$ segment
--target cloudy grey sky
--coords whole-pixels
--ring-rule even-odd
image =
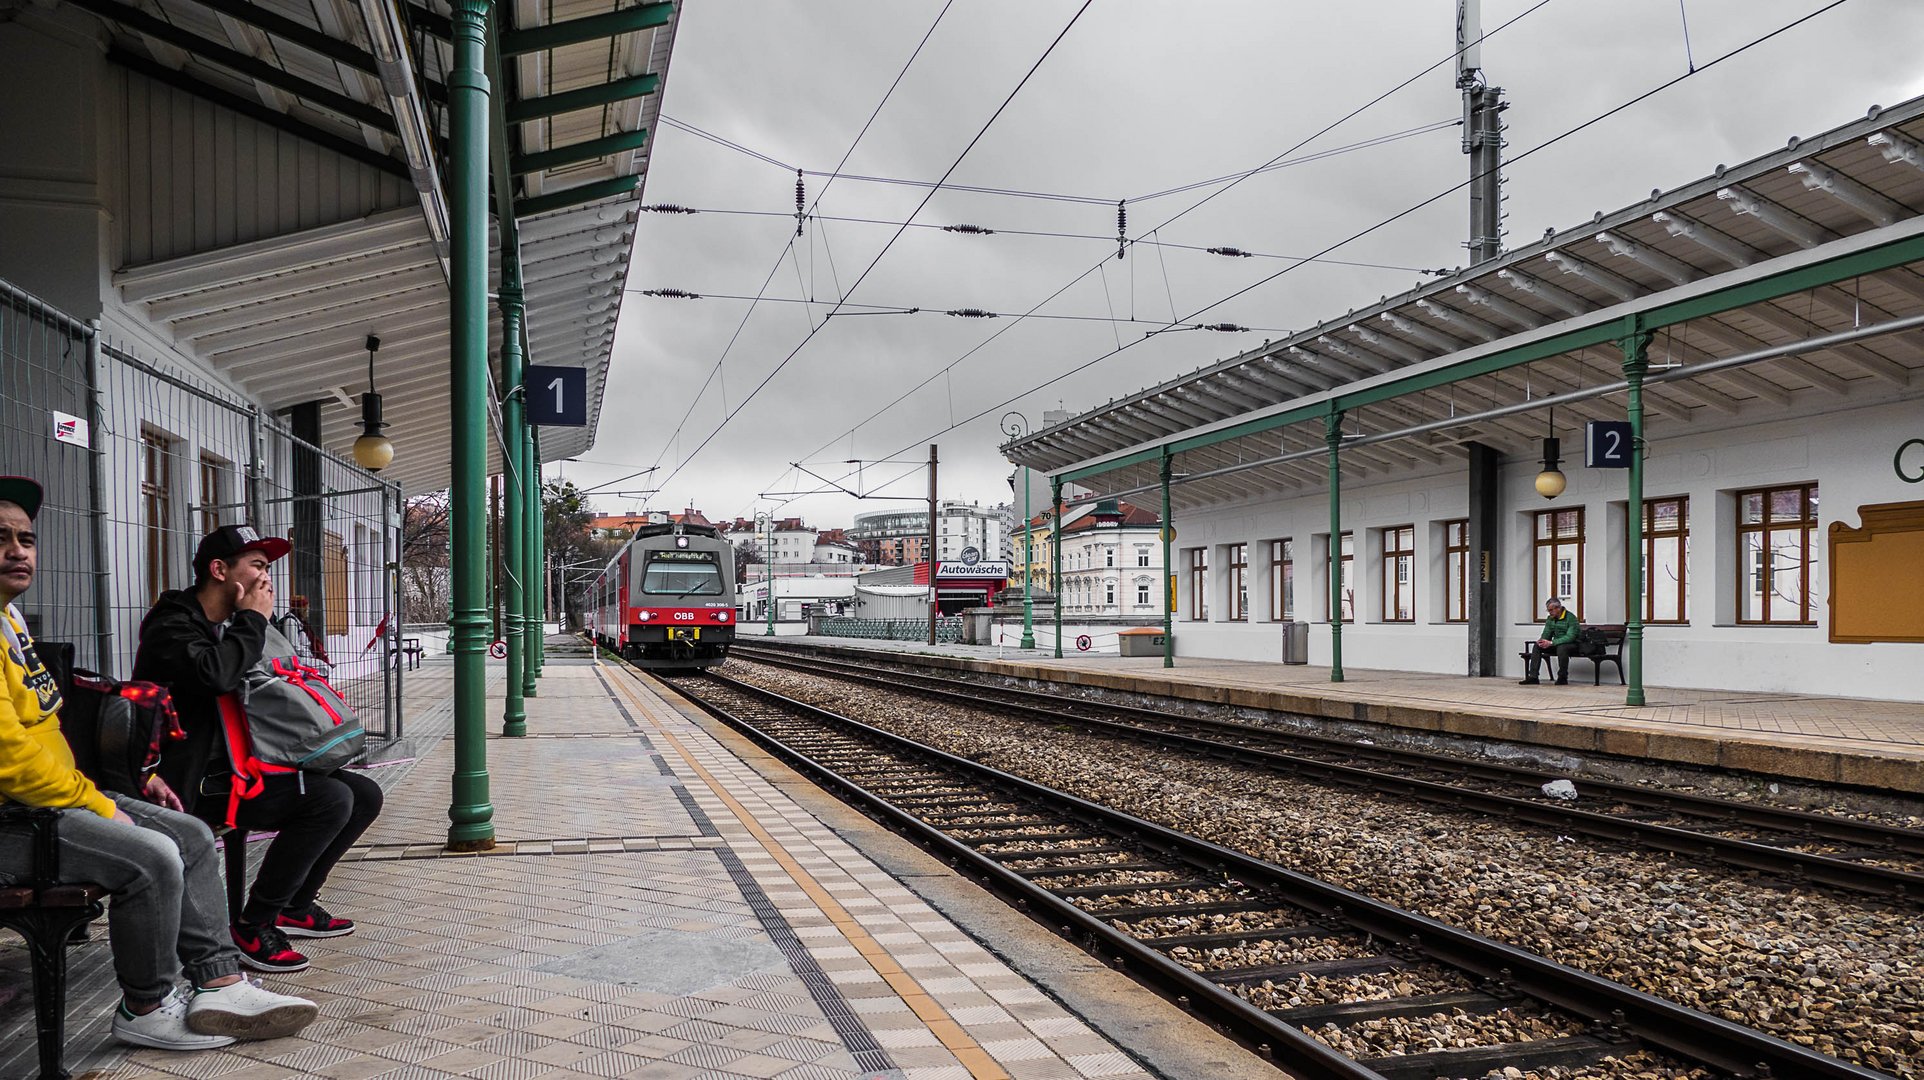
[[[655,132],[645,201],[702,208],[699,216],[642,215],[629,286],[702,292],[702,301],[626,297],[596,446],[564,475],[594,485],[659,462],[660,471],[612,490],[662,487],[651,499],[600,499],[606,510],[697,506],[717,518],[775,505],[765,494],[820,487],[790,462],[839,478],[850,460],[918,458],[940,443],[942,496],[996,502],[1008,496],[998,419],[1016,408],[1038,427],[1046,409],[1079,411],[1418,283],[1421,270],[1462,265],[1468,203],[1459,191],[1229,302],[1196,319],[1255,327],[1251,333],[1143,333],[1209,305],[1291,264],[1277,257],[1223,258],[1196,249],[1222,244],[1269,256],[1308,256],[1433,197],[1468,176],[1454,121],[1462,110],[1451,63],[1455,0],[1188,0],[1095,0],[955,169],[950,183],[1076,197],[1072,200],[937,191],[914,221],[993,227],[994,237],[912,227],[888,243],[929,191],[906,185],[809,176],[807,194],[823,217],[795,234],[793,168],[833,170],[924,35],[935,30],[848,160],[843,173],[932,182],[950,168],[1081,6],[1077,0],[762,0],[688,0],[669,73],[663,113],[791,168],[787,169],[665,124]],[[1507,168],[1507,238],[1514,245],[1738,162],[1924,92],[1924,5],[1911,0],[1851,0]],[[1689,70],[1686,48],[1698,67],[1831,2],[1803,0],[1485,0],[1483,68],[1508,96],[1508,154],[1514,158]],[[1222,183],[1166,196],[1155,193],[1263,165],[1426,67],[1412,83],[1295,151],[1313,159],[1248,178],[1191,210]],[[893,504],[828,494],[789,499],[781,510],[827,527]],[[862,487],[900,496],[926,493],[924,474],[887,463],[862,466]],[[1023,313],[1067,285],[1037,313],[1077,319],[954,319],[948,308]],[[839,296],[854,305],[921,307],[922,314],[825,317]],[[1156,240],[1115,259],[1116,200],[1127,199],[1130,236]],[[1041,390],[1024,392],[1118,347],[1131,347]],[[767,281],[767,297],[818,303],[748,302]]]

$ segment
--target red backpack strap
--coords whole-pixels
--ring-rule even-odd
[[[245,712],[236,694],[222,694],[217,699],[218,710],[228,748],[232,773],[225,824],[234,829],[239,804],[242,800],[257,797],[265,785],[262,763],[253,755]]]
[[[344,720],[322,694],[309,684],[314,682],[334,691],[317,669],[296,661],[284,665],[280,659],[272,660],[273,672],[309,695],[329,717],[334,725],[339,726]]]

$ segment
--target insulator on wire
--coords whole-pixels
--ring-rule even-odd
[[[797,227],[795,235],[799,237],[803,235],[803,226],[805,215],[805,185],[802,171],[799,167],[796,171],[795,198]]]
[[[1126,247],[1126,228],[1127,224],[1126,211],[1126,200],[1119,200],[1117,206],[1117,236],[1118,244],[1117,257],[1120,261],[1125,257]]]
[[[1223,332],[1247,332],[1250,328],[1236,324],[1224,322],[1213,324],[1202,324],[1200,328],[1208,331]]]
[[[658,289],[641,290],[641,295],[654,297],[684,299],[699,299],[703,298],[700,294],[676,288],[662,288]]]
[[[670,214],[696,214],[702,212],[694,208],[671,203],[645,205],[638,207],[639,211]]]
[[[1253,257],[1253,253],[1237,248],[1228,246],[1206,247],[1206,253],[1229,257],[1246,258]]]
[[[971,318],[995,318],[999,317],[997,313],[977,308],[963,308],[959,309],[946,310],[945,314],[956,317]]]
[[[990,228],[972,224],[964,223],[942,226],[942,231],[972,235],[994,235],[995,231]]]

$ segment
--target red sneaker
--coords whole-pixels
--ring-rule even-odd
[[[353,933],[355,925],[351,920],[334,917],[317,903],[311,903],[304,908],[284,910],[277,918],[276,927],[289,937],[310,938],[327,938],[343,936]]]
[[[309,965],[309,958],[291,947],[285,934],[276,927],[236,923],[231,926],[230,932],[243,963],[257,970],[273,972],[292,972],[306,969]]]

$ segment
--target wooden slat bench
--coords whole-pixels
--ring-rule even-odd
[[[70,1075],[64,1067],[65,1012],[67,981],[66,947],[76,929],[102,914],[106,890],[98,885],[59,882],[58,810],[0,805],[0,828],[31,830],[32,869],[26,884],[0,886],[0,926],[21,933],[30,952],[41,1080],[66,1080]]]

